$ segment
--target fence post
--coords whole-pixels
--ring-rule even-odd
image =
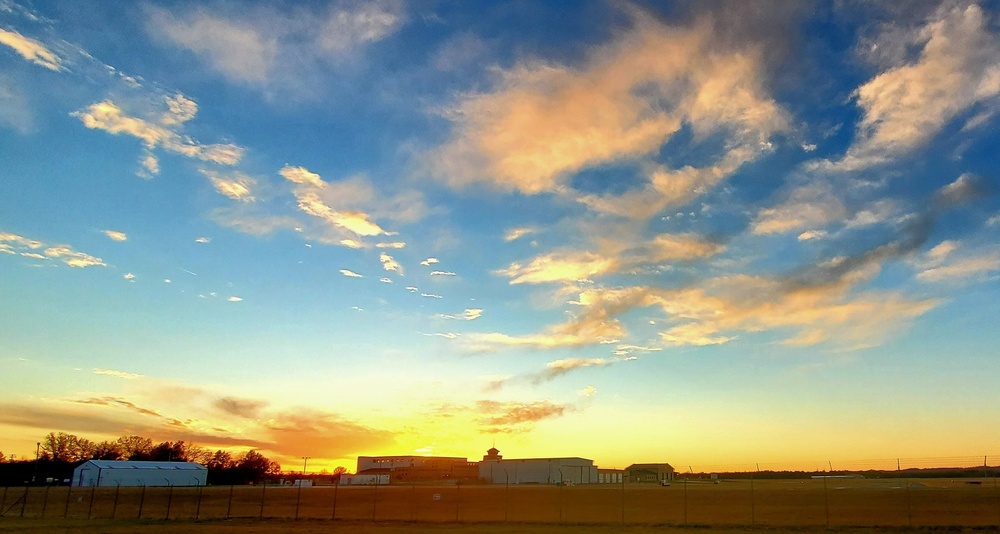
[[[908,526],[912,527],[913,523],[912,518],[912,507],[909,488],[908,484],[908,480],[904,478],[904,485],[906,497],[907,504],[907,508]]]
[[[96,485],[92,486],[92,490],[88,507],[87,519],[90,520],[92,516],[92,510],[95,497]]]
[[[146,488],[145,484],[143,484],[142,487],[139,506],[137,519],[141,520],[144,503],[144,499]]]
[[[231,483],[228,499],[227,508],[226,519],[230,519],[231,517],[232,500],[233,498],[234,487]]]
[[[686,526],[688,519],[688,507],[687,486],[688,478],[685,474],[684,482],[683,503],[684,503],[683,510],[683,521]]]
[[[373,487],[372,515],[372,522],[376,522],[377,498],[377,490],[379,483],[379,476],[381,475],[375,474],[376,478],[375,483]]]
[[[68,488],[68,491],[64,508],[64,512],[63,517],[64,519],[67,518],[69,505],[71,501],[72,487],[74,486],[70,485]],[[0,506],[0,509],[2,509],[2,506]]]
[[[829,521],[829,512],[828,495],[827,478],[825,475],[823,478],[824,500],[825,522],[826,529],[829,529],[830,524]]]
[[[337,498],[340,484],[340,480],[338,480],[334,490],[334,497],[331,518],[331,520],[336,520]]]
[[[998,523],[998,527],[1000,527],[1000,489],[998,489],[997,478],[1000,473],[995,469],[993,478],[994,482],[993,487],[994,485],[994,492],[997,503]]]
[[[20,517],[24,518],[24,514],[28,495],[30,487],[26,484],[24,493],[22,497],[22,505],[20,511]]]
[[[263,519],[266,490],[267,485],[265,480],[262,484],[262,492],[260,504],[259,515],[259,519]]]
[[[172,502],[173,486],[168,484],[168,499],[165,517],[164,520],[169,520]]]
[[[202,498],[203,490],[204,486],[199,484],[199,490],[197,503],[196,510],[196,516],[195,518],[197,522],[200,518],[200,510],[202,502]]]
[[[750,477],[750,489],[751,511],[751,528],[755,527],[755,505],[754,482],[754,474],[755,473],[751,472]]]
[[[46,488],[44,494],[43,501],[43,505],[41,515],[42,518],[44,518],[46,513],[47,507],[48,498],[51,485],[46,484]]]
[[[620,473],[621,489],[620,494],[621,500],[621,524],[624,525],[626,521],[625,510],[625,478],[624,471]]]
[[[299,517],[300,503],[301,499],[302,487],[302,479],[299,479],[298,484],[299,482],[297,494],[295,511],[294,520],[298,521]]]
[[[505,503],[505,512],[504,521],[506,522],[508,521],[509,507],[509,474],[505,468],[505,497],[504,501]]]
[[[119,498],[120,488],[120,483],[116,483],[116,490],[114,500],[113,508],[112,519],[115,519],[116,515],[116,512]]]

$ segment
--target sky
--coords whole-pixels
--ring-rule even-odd
[[[580,456],[609,468],[650,461],[698,467],[754,465],[776,469],[901,457],[1000,456],[1000,338],[1000,149],[1000,6],[996,3],[523,1],[131,2],[0,0],[0,451],[26,459],[47,432],[68,432],[96,441],[131,434],[236,451],[254,448],[292,470],[308,455],[310,469],[354,467],[358,455],[439,455],[478,458],[494,444],[506,458]]]

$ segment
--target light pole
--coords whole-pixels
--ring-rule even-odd
[[[39,463],[38,465],[39,460],[40,442],[36,442],[36,450],[35,467],[34,474],[32,480],[33,483],[37,483],[39,468]]]
[[[303,456],[302,459],[304,460],[302,476],[299,481],[296,501],[295,520],[298,520],[299,516],[299,511],[301,498],[301,494],[303,485],[304,485],[307,467],[307,461],[312,457],[308,456]]]

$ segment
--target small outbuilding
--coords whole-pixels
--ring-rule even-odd
[[[628,466],[625,470],[625,481],[631,483],[668,483],[675,478],[675,470],[669,463],[646,463],[644,464],[635,464]]]
[[[72,486],[97,486],[101,487],[128,486],[203,486],[207,484],[207,468],[201,464],[189,462],[123,461],[90,460],[77,467],[74,471]]]

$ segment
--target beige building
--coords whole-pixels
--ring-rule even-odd
[[[647,463],[643,464],[633,464],[625,469],[625,482],[630,483],[668,483],[675,478],[675,472],[673,467],[666,463]]]

